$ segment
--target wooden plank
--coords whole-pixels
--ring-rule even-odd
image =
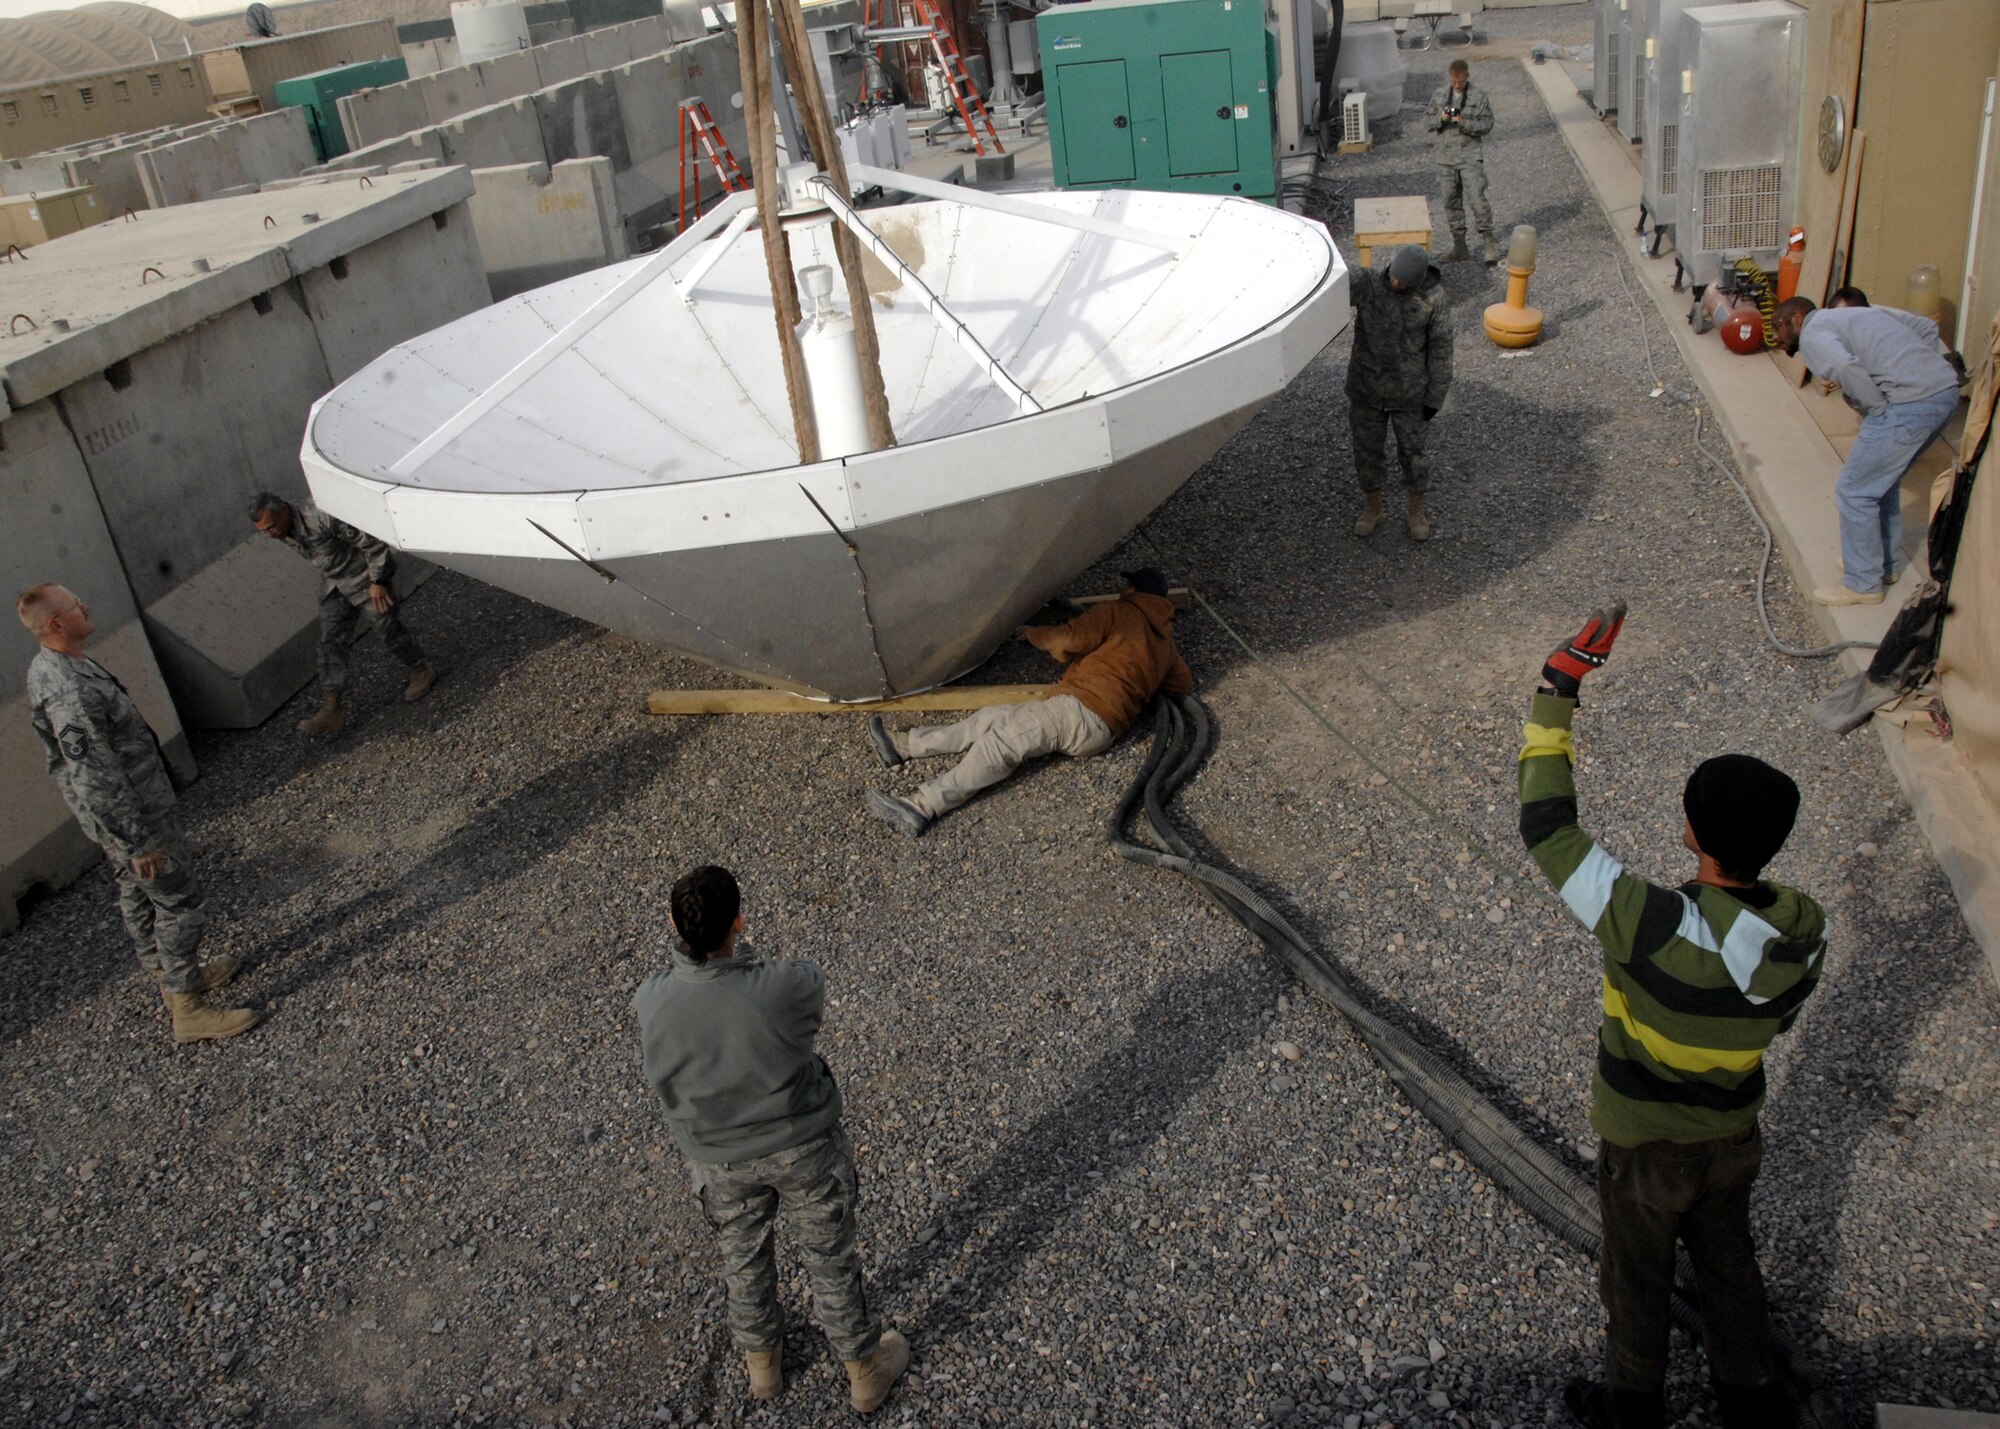
[[[949,686],[934,690],[877,701],[844,703],[816,700],[784,691],[765,689],[659,690],[648,696],[648,713],[659,715],[754,714],[799,713],[826,714],[870,714],[887,711],[967,711],[1002,705],[1023,703],[1045,698],[1053,685],[1025,685]]]
[[[1853,133],[1849,144],[1847,168],[1841,210],[1835,236],[1836,244],[1833,263],[1827,291],[1830,296],[1832,290],[1847,283],[1865,147],[1866,134],[1858,130]]]
[[[1801,97],[1798,142],[1800,177],[1796,199],[1798,224],[1806,230],[1806,245],[1798,292],[1823,304],[1830,282],[1852,152],[1829,174],[1817,158],[1819,113],[1825,96],[1840,98],[1851,130],[1856,120],[1867,0],[1814,0],[1807,26],[1807,51]]]
[[[1191,593],[1188,587],[1170,587],[1168,597],[1177,609],[1185,609],[1191,604]],[[1075,597],[1075,604],[1090,606],[1118,599],[1122,593],[1112,593]]]

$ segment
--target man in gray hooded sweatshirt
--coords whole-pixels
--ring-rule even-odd
[[[824,1008],[825,976],[809,961],[765,961],[738,944],[745,925],[738,886],[728,870],[705,865],[680,878],[671,892],[671,915],[680,938],[671,970],[649,976],[635,995],[645,1076],[664,1104],[672,1135],[688,1162],[704,1217],[721,1240],[730,1329],[745,1358],[751,1398],[769,1401],[782,1390],[782,1318],[778,1304],[773,1232],[780,1205],[799,1244],[820,1324],[849,1375],[852,1409],[863,1414],[879,1408],[910,1361],[910,1346],[898,1331],[883,1331],[868,1306],[856,1258],[854,1214],[859,1188],[851,1147],[840,1124],[841,1098],[831,1071],[813,1048]]]

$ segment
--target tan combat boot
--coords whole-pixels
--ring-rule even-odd
[[[1498,264],[1501,254],[1494,235],[1488,234],[1484,238],[1483,260],[1486,266],[1490,268]]]
[[[436,680],[436,672],[434,667],[428,660],[412,668],[404,693],[403,700],[413,702],[421,699],[430,691]]]
[[[781,1349],[759,1352],[744,1352],[749,1382],[749,1395],[752,1400],[767,1401],[775,1398],[783,1388]]]
[[[337,693],[328,693],[324,697],[320,710],[313,716],[299,722],[296,727],[299,732],[306,734],[319,734],[336,735],[345,728],[345,718],[342,709],[342,696]]]
[[[201,1040],[217,1040],[232,1037],[251,1030],[262,1020],[262,1013],[249,1009],[219,1009],[208,1006],[201,992],[194,991],[179,992],[162,989],[162,997],[172,1014],[173,1041],[183,1044]]]
[[[859,1414],[871,1413],[882,1406],[894,1385],[907,1369],[910,1359],[910,1347],[905,1337],[895,1330],[883,1331],[876,1351],[866,1359],[844,1361],[850,1384],[852,1409]]]
[[[1432,529],[1425,506],[1425,495],[1420,492],[1411,492],[1408,498],[1408,508],[1407,521],[1410,538],[1414,541],[1424,541],[1429,539]]]
[[[1364,508],[1355,523],[1354,533],[1357,537],[1366,538],[1371,536],[1384,518],[1383,502],[1379,492],[1370,492],[1365,494]]]
[[[1455,235],[1453,247],[1445,256],[1444,261],[1450,263],[1468,261],[1471,256],[1463,235]]]

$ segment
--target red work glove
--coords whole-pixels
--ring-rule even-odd
[[[1593,614],[1577,635],[1553,652],[1543,666],[1542,674],[1545,691],[1571,700],[1578,698],[1581,679],[1604,664],[1622,627],[1627,606],[1621,601]]]

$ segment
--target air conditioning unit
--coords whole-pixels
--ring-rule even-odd
[[[1340,144],[1344,147],[1353,146],[1366,147],[1371,143],[1367,110],[1367,92],[1357,90],[1343,94],[1341,102]]]
[[[1638,142],[1643,138],[1643,109],[1646,84],[1646,49],[1649,32],[1646,26],[1645,0],[1624,0],[1622,11],[1623,22],[1616,106],[1616,125],[1620,134],[1629,141]]]
[[[1657,257],[1666,232],[1675,226],[1677,212],[1680,93],[1682,19],[1685,11],[1697,5],[1714,5],[1716,0],[1642,0],[1642,22],[1647,38],[1642,55],[1645,77],[1640,128],[1643,220],[1649,217],[1653,225],[1650,250]]]
[[[1714,280],[1725,260],[1748,256],[1771,269],[1781,254],[1793,215],[1797,182],[1795,144],[1798,126],[1807,12],[1789,0],[1740,0],[1736,3],[1690,7],[1681,15],[1679,120],[1677,136],[1676,253],[1699,293]]]
[[[1594,105],[1601,116],[1616,111],[1621,77],[1621,56],[1626,0],[1595,0],[1594,15],[1593,74],[1592,95]]]

